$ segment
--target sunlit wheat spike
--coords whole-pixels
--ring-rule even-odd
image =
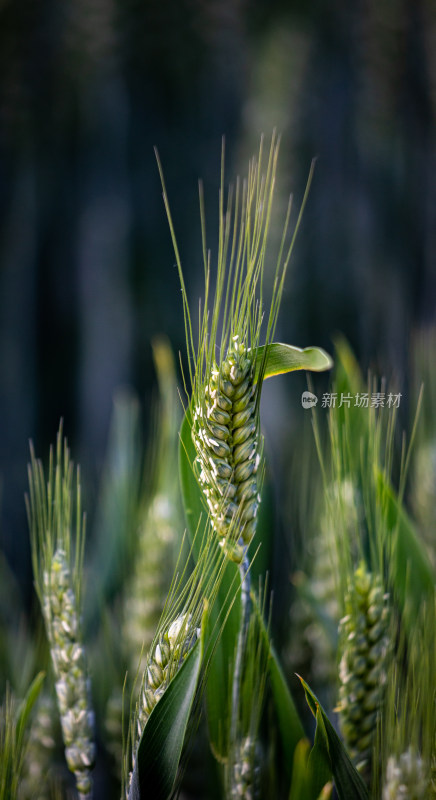
[[[340,724],[343,736],[354,763],[369,783],[371,776],[371,762],[378,721],[383,701],[387,670],[387,659],[389,648],[387,596],[384,592],[380,578],[366,570],[364,566],[360,566],[355,572],[346,602],[347,615],[341,620],[340,629],[342,644],[342,654],[339,671],[340,675],[339,702]]]
[[[406,752],[402,753],[398,759],[392,756],[387,761],[386,776],[383,791],[382,800],[429,800],[433,795],[431,793],[428,768],[421,757],[410,748]]]
[[[212,368],[210,379],[204,388],[204,400],[195,409],[193,420],[192,434],[197,454],[199,480],[206,497],[212,524],[225,550],[232,560],[240,562],[243,557],[244,547],[249,545],[255,533],[259,500],[257,474],[260,461],[259,436],[256,414],[255,386],[253,380],[254,367],[252,356],[243,343],[235,336],[224,360]],[[236,530],[236,541],[228,541],[233,525]]]
[[[200,630],[193,625],[192,615],[185,613],[178,616],[160,636],[157,643],[153,648],[147,660],[147,665],[144,673],[138,705],[137,728],[137,742],[138,744],[144,728],[153,709],[161,698],[170,682],[180,668],[185,659],[197,640]]]
[[[226,555],[241,565],[255,533],[262,465],[262,441],[259,431],[259,401],[267,364],[268,347],[273,341],[287,271],[313,172],[313,164],[293,235],[288,235],[292,203],[289,201],[277,254],[273,256],[272,287],[269,309],[264,304],[264,292],[271,242],[270,232],[280,141],[274,131],[267,157],[262,137],[258,157],[250,160],[247,176],[226,191],[224,181],[224,142],[222,153],[221,183],[219,197],[219,230],[216,274],[212,277],[210,253],[207,248],[203,190],[200,184],[200,202],[205,288],[200,310],[197,341],[194,335],[194,326],[161,167],[158,161],[164,192],[164,197],[182,290],[191,396],[187,415],[196,451],[196,462],[193,466],[201,487],[214,530]],[[260,333],[265,322],[264,336]],[[264,348],[260,351],[262,337]]]
[[[132,766],[135,767],[136,755],[140,740],[151,713],[162,697],[170,682],[174,677],[199,637],[199,629],[195,626],[194,617],[191,613],[187,612],[179,615],[165,628],[160,633],[147,658],[147,664],[144,672],[134,720],[132,759]],[[126,797],[128,797],[133,773],[130,772],[129,778],[125,785]]]
[[[232,800],[257,800],[260,796],[260,767],[259,748],[256,743],[249,735],[237,744],[237,756],[233,766],[233,777],[230,796]]]
[[[95,758],[95,747],[93,739],[93,715],[89,703],[89,688],[86,674],[84,649],[79,637],[79,623],[74,592],[71,587],[71,575],[65,551],[58,549],[54,555],[49,569],[44,574],[44,614],[49,635],[51,655],[55,677],[55,685],[65,749],[65,756],[69,769],[75,775],[77,790],[82,797],[89,797],[92,789],[91,771]]]

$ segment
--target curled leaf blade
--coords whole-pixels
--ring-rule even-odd
[[[151,796],[156,800],[166,800],[171,794],[175,782],[185,736],[199,679],[203,652],[203,636],[196,643],[159,701],[154,708],[144,729],[139,745],[129,793],[129,800],[143,800]]]
[[[329,355],[322,349],[318,347],[309,347],[302,349],[296,346],[280,343],[272,343],[267,346],[266,355],[265,352],[265,346],[261,346],[256,349],[255,376],[255,380],[259,379],[259,375],[263,372],[263,379],[298,370],[316,371],[317,372],[328,370],[333,366],[333,361]]]

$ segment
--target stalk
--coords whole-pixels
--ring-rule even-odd
[[[237,736],[238,716],[240,704],[240,697],[242,673],[242,668],[250,619],[250,609],[251,605],[250,598],[251,579],[249,571],[249,561],[246,549],[243,560],[239,566],[239,570],[241,578],[241,625],[239,631],[236,649],[235,664],[233,676],[232,693],[231,736],[231,742],[235,743]]]

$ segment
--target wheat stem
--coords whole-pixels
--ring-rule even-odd
[[[233,674],[232,695],[231,726],[231,742],[235,742],[237,734],[238,717],[240,702],[240,696],[242,673],[242,667],[250,618],[250,595],[251,579],[249,571],[249,561],[246,549],[244,556],[239,568],[241,580],[241,623],[238,634],[235,659],[235,665]]]

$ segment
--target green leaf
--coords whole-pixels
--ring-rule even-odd
[[[211,608],[208,623],[209,640],[216,640],[217,630],[227,615],[227,619],[217,642],[214,642],[215,649],[208,668],[208,678],[205,690],[210,743],[215,756],[220,760],[226,761],[229,745],[226,712],[230,709],[231,685],[235,648],[240,625],[241,610],[240,605],[240,575],[236,564],[229,562],[222,577],[215,606]],[[200,537],[196,534],[199,525],[207,521],[207,512],[204,505],[203,494],[194,475],[192,466],[196,457],[195,447],[192,441],[189,410],[183,420],[180,434],[179,465],[183,504],[188,528],[193,548],[194,557],[198,558],[201,545]],[[235,590],[238,594],[235,600]]]
[[[389,580],[392,584],[396,598],[402,607],[407,622],[412,625],[423,603],[427,600],[433,601],[436,581],[436,575],[425,550],[417,536],[411,521],[392,487],[380,470],[377,475],[377,488],[378,496],[389,535],[387,539],[387,562],[389,566]]]
[[[24,698],[19,707],[17,717],[17,736],[20,740],[23,735],[25,728],[27,727],[28,721],[34,705],[38,698],[45,678],[45,672],[39,672],[31,684]]]
[[[333,362],[330,356],[323,350],[317,347],[310,347],[303,349],[290,345],[279,343],[272,343],[267,346],[267,351],[265,357],[265,346],[258,347],[256,351],[255,376],[255,381],[257,380],[262,369],[264,370],[263,375],[263,380],[276,375],[298,370],[321,371],[329,369],[333,366]]]
[[[154,800],[165,800],[170,796],[175,782],[183,744],[199,678],[203,652],[203,635],[189,653],[186,659],[152,712],[144,729],[139,745],[129,793],[129,800],[143,800],[152,796]]]
[[[295,749],[298,743],[304,736],[304,730],[277,656],[270,639],[269,633],[264,621],[263,616],[256,597],[252,592],[252,600],[254,609],[258,617],[263,641],[268,653],[268,666],[271,688],[277,716],[281,742],[285,760],[285,765],[290,780]]]
[[[27,691],[25,697],[17,708],[15,704],[15,700],[7,684],[6,691],[2,706],[0,708],[0,800],[9,800],[18,796],[18,788],[21,778],[25,751],[28,741],[28,725],[31,712],[38,697],[46,674],[41,671],[33,681]]]
[[[316,748],[316,754],[313,760],[313,765],[319,772],[319,779],[324,774],[325,764],[328,764],[336,786],[339,800],[369,800],[368,791],[361,777],[351,762],[347,753],[339,737],[318,700],[306,682],[298,676],[304,688],[307,702],[316,720],[317,725],[315,737],[315,744],[310,756]]]
[[[308,791],[308,782],[307,765],[310,749],[310,743],[308,739],[303,738],[298,743],[295,749],[294,753],[292,773],[292,781],[289,796],[289,800],[312,800]]]
[[[301,739],[295,748],[292,773],[292,782],[289,796],[289,800],[327,800],[331,797],[333,786],[331,779],[331,771],[324,754],[319,749],[319,745],[315,740],[315,745],[311,748],[308,739]]]

